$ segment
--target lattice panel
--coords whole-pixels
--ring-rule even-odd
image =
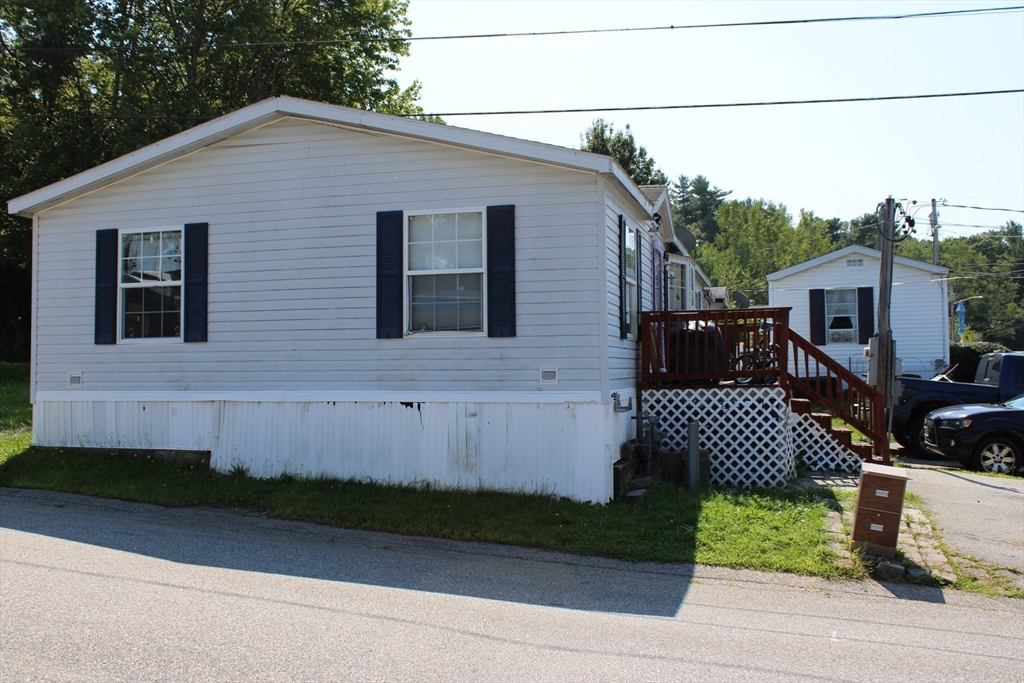
[[[849,472],[860,472],[861,458],[832,438],[828,431],[818,424],[808,415],[793,414],[791,420],[792,446],[795,460],[808,469],[818,471],[823,470]]]
[[[657,389],[643,391],[643,412],[658,416],[658,429],[666,435],[661,445],[664,450],[683,452],[687,449],[687,422],[696,419],[700,424],[700,448],[709,450],[710,460],[710,480],[712,484],[742,487],[780,487],[795,475],[795,464],[790,446],[789,409],[783,390],[777,387]]]

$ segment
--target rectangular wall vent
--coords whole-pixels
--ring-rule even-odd
[[[864,258],[857,258],[855,259],[846,259],[846,267],[864,267]]]
[[[83,380],[81,372],[73,372],[69,374],[69,387],[74,389],[81,388]]]
[[[542,367],[540,370],[540,384],[558,384],[558,371],[557,367]]]

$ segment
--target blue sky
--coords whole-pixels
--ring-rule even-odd
[[[978,16],[777,27],[752,27],[569,36],[414,42],[398,76],[403,85],[417,79],[424,85],[421,103],[428,112],[682,104],[935,93],[1024,87],[1024,12]],[[737,197],[759,197],[785,204],[794,215],[804,208],[824,217],[851,218],[870,211],[888,195],[927,204],[931,198],[946,198],[950,203],[1024,209],[1024,94],[939,100],[681,111],[446,117],[449,124],[565,146],[579,146],[579,134],[599,115],[619,126],[630,123],[637,139],[670,177],[702,174]],[[755,2],[480,1],[412,0],[408,13],[415,36],[622,27],[922,12],[1019,4],[1014,2],[861,2],[855,3]],[[994,226],[1021,214],[941,208],[939,222]],[[980,229],[949,226],[942,235],[969,234]]]

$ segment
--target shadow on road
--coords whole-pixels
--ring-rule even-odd
[[[640,565],[504,546],[407,537],[275,520],[221,510],[170,508],[41,491],[0,489],[0,527],[184,564],[446,594],[580,610],[672,617],[679,611],[693,576],[693,565]],[[30,558],[3,557],[8,561],[32,562]]]

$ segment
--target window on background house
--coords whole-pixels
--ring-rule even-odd
[[[856,289],[825,290],[825,321],[827,333],[827,343],[831,344],[842,343],[857,343],[859,337],[858,332],[858,301]]]
[[[120,339],[180,338],[182,327],[182,230],[120,232],[119,277],[120,309]]]
[[[484,257],[485,251],[484,237],[485,231],[483,210],[460,212],[420,214],[408,214],[406,265],[408,284],[408,332],[413,332],[481,332],[483,328]]]

